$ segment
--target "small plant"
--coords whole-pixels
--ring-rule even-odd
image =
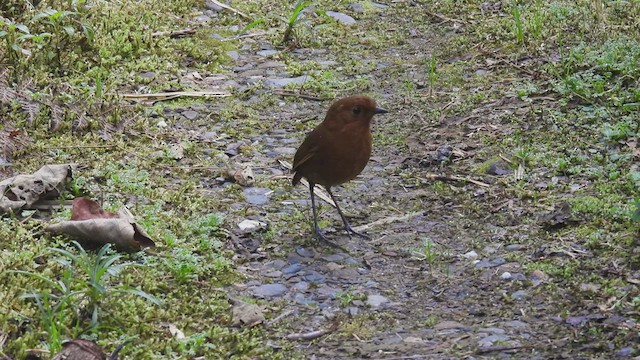
[[[437,65],[437,61],[435,56],[436,55],[432,54],[428,66],[428,70],[427,74],[430,87],[430,95],[432,95],[435,85],[438,80],[440,75],[439,75],[436,70]]]
[[[336,293],[336,298],[338,301],[340,305],[340,307],[344,308],[347,307],[357,300],[364,300],[366,295],[362,294],[355,294],[351,292],[347,291],[342,291],[344,292],[340,292]]]
[[[294,9],[286,21],[287,25],[283,36],[282,43],[287,44],[291,39],[293,30],[296,25],[302,21],[301,15],[305,8],[306,8],[312,4],[312,1],[307,1],[299,0]]]
[[[412,251],[412,254],[421,261],[425,261],[427,264],[432,265],[438,260],[439,255],[436,248],[435,249],[435,244],[432,240],[428,238],[424,238],[422,247],[419,248]]]
[[[514,29],[514,33],[517,41],[520,43],[524,42],[524,31],[521,11],[519,6],[515,5],[514,5],[512,9],[512,14],[514,21],[515,25]]]
[[[91,313],[91,317],[89,329],[95,328],[99,322],[99,312],[106,298],[116,293],[127,293],[139,296],[157,305],[161,303],[159,299],[143,291],[123,285],[110,286],[108,280],[110,276],[116,276],[129,266],[136,266],[136,263],[128,262],[117,264],[123,255],[111,252],[109,243],[102,247],[94,257],[88,254],[79,243],[74,241],[73,245],[78,249],[78,255],[66,249],[52,248],[48,249],[63,256],[53,260],[65,267],[60,280],[48,278],[38,273],[16,270],[11,272],[27,275],[42,281],[50,287],[42,292],[34,291],[23,294],[21,297],[34,300],[41,314],[43,323],[48,330],[51,350],[59,350],[60,331],[69,320],[69,312],[74,309],[76,310],[74,337],[80,334],[79,328],[83,318],[81,308],[76,308],[81,304],[87,304],[85,309]]]

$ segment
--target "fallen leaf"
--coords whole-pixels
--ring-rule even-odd
[[[174,337],[177,339],[184,339],[185,337],[184,333],[174,324],[169,324],[168,327],[169,327],[169,331],[173,337]]]
[[[60,234],[65,234],[78,240],[85,249],[94,250],[106,244],[113,244],[118,251],[131,253],[139,251],[143,248],[156,246],[154,242],[141,226],[136,223],[132,215],[126,207],[121,208],[116,214],[105,211],[95,201],[85,198],[76,198],[72,206],[72,216],[70,221],[64,221],[46,226],[45,231]]]
[[[31,175],[18,175],[4,180],[0,182],[0,213],[5,213],[17,210],[34,205],[40,200],[52,198],[57,198],[65,188],[67,182],[71,179],[73,167],[69,164],[64,165],[45,165]]]
[[[244,165],[234,164],[232,168],[227,169],[227,177],[233,179],[237,183],[243,186],[252,186],[255,182],[255,178],[252,170],[250,166]]]
[[[265,318],[261,309],[258,305],[244,302],[239,300],[229,299],[233,306],[232,311],[232,318],[233,326],[238,326],[242,325],[245,326],[252,327],[264,322]]]
[[[62,343],[63,349],[53,357],[52,360],[106,360],[107,356],[101,347],[100,347],[95,343],[91,341],[80,339],[76,339]]]

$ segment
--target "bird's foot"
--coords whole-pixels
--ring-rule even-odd
[[[346,231],[350,238],[352,238],[352,234],[355,235],[356,235],[364,239],[369,240],[371,239],[371,237],[363,233],[358,232],[353,229],[348,223],[345,227],[345,231]]]
[[[324,232],[320,230],[319,226],[315,226],[315,233],[317,238],[325,243],[330,246],[341,250],[348,254],[350,254],[349,250],[348,250],[342,246],[330,240],[325,236]]]

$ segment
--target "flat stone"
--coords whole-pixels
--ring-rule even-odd
[[[232,60],[236,61],[238,60],[240,56],[238,52],[233,50],[229,51],[228,50],[227,54]]]
[[[276,271],[266,272],[267,273],[262,273],[263,276],[271,278],[278,278],[282,276],[282,272],[277,270]]]
[[[378,307],[390,301],[389,300],[389,299],[381,295],[374,294],[367,296],[367,304],[372,307]]]
[[[310,258],[314,257],[315,255],[315,253],[301,246],[296,246],[295,249],[297,254],[303,257]]]
[[[265,269],[281,270],[286,264],[285,260],[277,259],[276,260],[270,261],[264,264],[263,267]]]
[[[477,252],[473,251],[470,251],[466,253],[461,256],[467,259],[473,260],[477,258],[478,256]]]
[[[296,273],[300,271],[304,268],[302,264],[296,263],[298,264],[292,264],[281,269],[284,274],[292,274]]]
[[[246,219],[241,222],[238,225],[241,231],[249,233],[258,230],[267,228],[267,224],[263,222],[255,220]]]
[[[334,11],[326,11],[327,16],[328,15],[336,21],[340,23],[349,25],[352,24],[356,23],[356,20],[352,17],[346,14]]]
[[[479,339],[478,345],[483,348],[485,348],[495,345],[493,344],[499,341],[505,341],[509,340],[509,337],[505,335],[501,335],[498,334],[494,335],[490,335],[480,340]]]
[[[333,288],[327,285],[323,285],[317,289],[316,292],[321,296],[326,298],[335,299],[336,295],[339,291],[339,289]]]
[[[294,300],[297,304],[304,305],[310,305],[315,303],[316,302],[304,296],[304,294],[300,293],[298,293],[294,295]]]
[[[339,254],[335,254],[327,256],[326,256],[322,258],[324,260],[328,262],[338,262],[344,259],[344,256],[343,256]]]
[[[526,249],[526,246],[521,244],[510,244],[512,245],[508,245],[504,248],[508,251],[522,251]]]
[[[195,18],[196,21],[203,22],[208,22],[212,20],[212,18],[206,15],[200,15]]]
[[[521,300],[526,298],[529,296],[527,292],[523,290],[518,290],[511,295],[511,298],[514,300]]]
[[[261,50],[256,53],[257,55],[265,57],[273,55],[278,53],[280,51],[276,50]]]
[[[275,297],[283,295],[288,289],[285,285],[277,283],[271,284],[264,284],[257,287],[252,291],[253,295],[257,297],[264,298]]]
[[[252,187],[248,187],[243,189],[243,194],[247,203],[254,205],[263,205],[269,202],[269,197],[266,195],[271,192],[271,189],[266,188]]]
[[[382,9],[385,9],[389,7],[388,5],[383,4],[375,2],[371,2],[370,4],[375,7]]]
[[[506,322],[503,324],[507,327],[518,328],[524,328],[529,327],[529,324],[526,323],[518,320],[514,320],[512,321]]]
[[[315,271],[313,271],[303,276],[304,280],[307,281],[314,283],[317,283],[322,282],[325,280],[325,276]]]
[[[274,88],[281,88],[291,84],[300,85],[312,79],[307,75],[303,75],[298,77],[288,78],[274,78],[266,80],[262,83],[265,87]]]
[[[465,325],[456,321],[442,321],[434,326],[435,331],[436,330],[440,330],[459,329],[464,329],[468,327]]]
[[[492,327],[488,327],[486,328],[482,328],[477,331],[479,332],[496,334],[504,334],[505,332],[505,330],[500,328]]]
[[[297,149],[292,147],[277,147],[273,150],[279,155],[283,155],[288,156],[293,155],[296,153]]]
[[[310,285],[308,282],[304,281],[300,281],[292,286],[292,289],[302,291],[309,289]]]
[[[200,113],[196,111],[192,110],[188,110],[183,112],[182,111],[182,115],[189,120],[194,120],[200,116]]]
[[[363,12],[363,8],[361,4],[356,3],[352,3],[348,5],[353,11],[358,12]]]

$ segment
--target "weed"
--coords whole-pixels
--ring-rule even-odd
[[[419,260],[424,261],[432,267],[439,259],[440,255],[436,248],[435,244],[432,240],[428,238],[424,238],[423,241],[422,247],[413,250],[412,254],[418,258]]]
[[[50,351],[59,351],[61,346],[61,330],[71,324],[75,324],[71,337],[77,337],[80,333],[80,327],[84,317],[82,310],[87,310],[90,314],[89,330],[95,328],[99,325],[100,311],[107,297],[111,296],[116,293],[127,293],[141,297],[159,306],[161,300],[141,290],[122,285],[111,286],[108,281],[110,276],[116,276],[128,267],[138,265],[131,262],[117,263],[123,255],[111,253],[109,244],[102,247],[96,254],[94,258],[85,251],[80,244],[74,241],[73,245],[78,249],[78,255],[66,249],[56,248],[50,248],[49,250],[62,256],[53,260],[59,264],[63,265],[64,270],[59,280],[53,279],[38,273],[19,270],[13,270],[9,272],[30,276],[47,284],[49,288],[43,291],[33,291],[23,294],[22,298],[34,300],[41,316],[41,321],[48,332]],[[75,318],[68,317],[70,311],[75,311]]]
[[[291,39],[294,28],[296,25],[303,21],[303,17],[301,16],[303,12],[306,8],[313,3],[310,1],[298,0],[298,1],[292,12],[286,20],[286,25],[285,31],[282,38],[282,43],[287,44]]]
[[[521,43],[524,42],[524,27],[522,21],[522,16],[520,8],[516,3],[512,7],[511,12],[514,22],[514,27],[513,32],[517,42]]]

